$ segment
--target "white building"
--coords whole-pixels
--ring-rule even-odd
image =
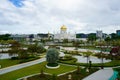
[[[101,30],[97,30],[99,31],[96,31],[96,37],[102,39],[103,35],[102,31]]]
[[[67,28],[64,24],[60,29],[60,33],[54,34],[54,40],[59,40],[61,43],[64,39],[68,39],[68,41],[71,41],[76,39],[76,34],[71,34],[67,32]]]

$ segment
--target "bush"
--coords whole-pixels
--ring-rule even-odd
[[[58,66],[58,63],[48,63],[47,66],[55,67]]]
[[[55,48],[51,48],[47,51],[46,58],[47,62],[50,63],[57,63],[57,62],[59,58],[59,53]]]
[[[82,55],[78,53],[80,52],[75,50],[74,51],[70,51],[64,50],[66,51],[62,51],[66,54],[70,54],[75,55],[80,55],[80,56]]]
[[[70,64],[74,63],[72,64],[76,63],[77,59],[75,58],[68,59],[66,58],[60,58],[58,62],[62,63],[66,63]]]
[[[22,63],[32,61],[40,58],[38,57],[34,57],[36,58],[30,58],[21,60],[19,63]]]
[[[72,56],[68,55],[67,55],[63,57],[67,59],[72,59]]]
[[[11,57],[11,60],[18,60],[18,57]]]

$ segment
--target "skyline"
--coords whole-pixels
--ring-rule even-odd
[[[117,31],[115,30],[120,30],[120,22],[119,24],[120,18],[120,9],[119,0],[110,0],[112,1],[106,0],[91,0],[93,1],[87,0],[60,0],[62,1],[54,0],[11,0],[1,0],[0,7],[0,32],[19,33],[25,34],[30,33],[44,33],[51,32],[49,33],[59,32],[60,28],[63,24],[67,26],[68,30],[68,32],[75,33],[73,32],[80,33],[89,33],[96,32],[96,30],[102,30],[104,34],[105,33],[114,33]]]

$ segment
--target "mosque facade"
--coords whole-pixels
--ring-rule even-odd
[[[60,32],[56,34],[54,34],[54,40],[58,40],[62,42],[64,39],[68,39],[68,41],[72,41],[76,39],[76,34],[71,34],[67,32],[67,28],[64,24],[62,27],[61,25]]]

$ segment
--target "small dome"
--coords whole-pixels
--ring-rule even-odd
[[[66,30],[67,28],[64,24],[61,28],[61,30]]]

